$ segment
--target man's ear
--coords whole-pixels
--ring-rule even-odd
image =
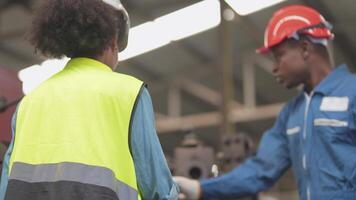
[[[307,40],[304,40],[300,41],[300,47],[303,58],[306,59],[308,58],[312,50],[313,46],[311,42]]]

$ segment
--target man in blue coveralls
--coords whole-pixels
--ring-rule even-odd
[[[273,15],[266,29],[264,46],[257,51],[261,53],[271,52],[275,59],[275,66],[273,72],[278,82],[287,88],[294,88],[303,83],[305,89],[287,104],[280,113],[273,127],[264,134],[256,156],[248,160],[243,164],[229,173],[217,178],[205,180],[200,182],[182,177],[175,178],[183,193],[190,199],[229,199],[247,196],[269,188],[279,179],[288,168],[292,166],[298,187],[300,199],[307,200],[356,200],[356,103],[355,99],[356,91],[356,76],[352,75],[345,64],[334,68],[329,43],[333,36],[330,25],[318,12],[311,8],[299,5],[293,5],[282,8]]]

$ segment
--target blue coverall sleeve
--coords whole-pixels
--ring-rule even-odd
[[[131,135],[131,149],[133,158],[135,165],[135,170],[137,178],[139,190],[144,200],[178,200],[178,193],[179,189],[173,181],[156,132],[155,125],[154,115],[151,98],[147,89],[143,88],[140,95],[134,112]]]
[[[8,178],[9,168],[10,157],[12,153],[14,141],[16,125],[17,108],[15,112],[13,115],[11,123],[12,131],[12,139],[10,144],[4,157],[2,170],[0,186],[0,199],[4,199],[8,182]]]
[[[261,140],[257,155],[249,159],[243,164],[232,171],[220,177],[213,179],[209,179],[201,182],[202,192],[204,200],[209,199],[226,199],[243,197],[255,194],[272,186],[290,166],[291,161],[290,160],[288,144],[287,138],[285,132],[286,121],[288,114],[288,110],[286,106],[281,112],[274,125],[271,129],[265,132]]]

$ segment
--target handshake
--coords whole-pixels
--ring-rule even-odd
[[[181,194],[180,195],[180,199],[189,200],[198,200],[202,198],[202,195],[200,183],[199,181],[187,178],[180,176],[176,176],[172,179],[176,182],[180,189]]]

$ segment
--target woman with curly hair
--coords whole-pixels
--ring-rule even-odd
[[[177,199],[177,188],[172,179],[156,133],[151,98],[143,82],[133,77],[114,72],[118,63],[118,53],[126,48],[129,29],[129,16],[119,0],[44,0],[37,10],[29,35],[30,41],[38,52],[52,58],[61,58],[65,56],[71,58],[63,70],[53,76],[23,98],[19,104],[12,123],[13,131],[13,139],[6,154],[3,168],[0,195],[0,199],[13,200],[87,200],[116,199],[124,200],[139,199]]]

